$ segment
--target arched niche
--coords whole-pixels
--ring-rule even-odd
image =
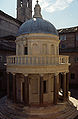
[[[55,55],[55,46],[52,44],[50,48],[51,48],[50,51],[51,51],[50,54]]]
[[[32,54],[35,55],[39,54],[39,48],[37,43],[33,43],[32,48]]]
[[[45,55],[47,54],[47,44],[43,44],[42,47],[42,54]]]

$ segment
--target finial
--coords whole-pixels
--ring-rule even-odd
[[[36,1],[37,3],[37,5],[39,1],[38,0]]]
[[[41,8],[39,4],[38,5],[39,0],[35,1],[38,3],[36,4],[34,9],[34,13],[33,17],[36,18],[42,18],[41,12]]]

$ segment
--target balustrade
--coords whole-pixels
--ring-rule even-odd
[[[9,65],[13,64],[18,65],[49,65],[62,64],[68,64],[69,62],[69,57],[67,56],[58,55],[54,56],[55,55],[49,56],[50,55],[46,56],[35,56],[27,55],[29,56],[24,55],[26,56],[8,56],[7,59],[7,64]]]

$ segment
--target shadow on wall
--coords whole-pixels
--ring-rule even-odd
[[[4,71],[0,71],[0,98],[6,95],[7,95],[7,73]]]

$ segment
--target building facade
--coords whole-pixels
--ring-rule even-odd
[[[17,0],[17,19],[22,22],[24,22],[32,18],[32,0]]]
[[[26,20],[30,19],[32,16],[32,0],[26,1],[28,0],[22,0],[24,1],[18,0],[17,1],[17,19],[14,18],[8,15],[2,11],[0,9],[0,88],[1,86],[0,90],[1,94],[0,92],[0,96],[2,96],[7,93],[6,92],[7,88],[6,90],[7,85],[6,80],[7,80],[6,71],[6,57],[10,55],[15,55],[16,53],[16,49],[15,45],[16,35],[19,28],[23,21],[24,22]]]
[[[69,74],[70,84],[71,88],[73,86],[74,87],[78,87],[78,27],[72,27],[74,28],[60,29],[59,32],[59,36],[61,41],[60,44],[60,54],[64,55],[68,55],[69,56],[71,65],[69,69]]]

